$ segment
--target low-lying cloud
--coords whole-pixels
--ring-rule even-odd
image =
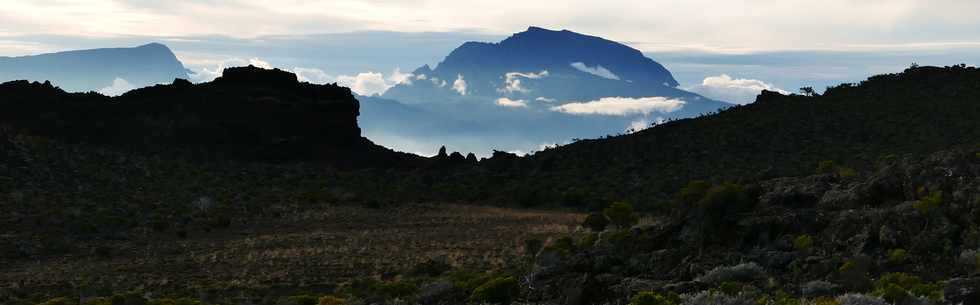
[[[504,97],[503,97],[496,99],[495,103],[500,106],[506,107],[517,108],[526,108],[527,104],[525,100],[512,100],[508,98]]]
[[[652,113],[668,113],[680,110],[686,103],[681,100],[662,97],[629,98],[625,97],[605,97],[598,100],[587,102],[580,102],[570,103],[549,108],[553,111],[576,115],[591,115],[624,116],[634,114],[648,115]]]
[[[509,72],[504,75],[505,79],[505,87],[497,90],[498,92],[507,93],[512,93],[516,92],[525,93],[529,93],[530,89],[523,87],[522,78],[529,79],[540,79],[548,76],[549,74],[548,70],[543,70],[543,71],[536,73],[531,72],[527,73],[517,72]]]
[[[459,93],[461,95],[467,95],[467,84],[465,80],[464,79],[462,74],[458,74],[456,79],[453,83],[452,89]]]
[[[737,104],[746,104],[754,102],[759,93],[764,90],[774,91],[786,94],[790,93],[760,80],[752,79],[733,78],[725,73],[718,76],[711,76],[704,79],[701,84],[689,87],[685,89],[705,96],[714,99]]]
[[[136,89],[135,86],[130,83],[124,79],[116,77],[112,84],[97,91],[100,93],[107,96],[118,96],[123,94],[129,91]]]
[[[595,67],[590,67],[585,64],[581,62],[575,62],[570,64],[570,66],[582,72],[588,73],[596,76],[608,79],[615,80],[620,80],[619,76],[618,76],[611,71],[600,65],[596,65]]]

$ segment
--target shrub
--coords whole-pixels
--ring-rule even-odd
[[[850,293],[839,296],[837,299],[841,305],[888,305],[884,299],[877,297],[868,295],[853,293]]]
[[[603,210],[603,214],[609,219],[610,223],[620,228],[628,228],[637,223],[640,218],[636,214],[632,205],[625,202],[615,202],[605,209]]]
[[[603,214],[599,213],[593,213],[586,217],[582,224],[582,226],[594,232],[599,232],[604,231],[609,224],[610,224],[610,220]]]
[[[524,241],[524,253],[532,258],[536,256],[541,250],[543,246],[543,241],[537,238],[529,238]]]
[[[441,275],[453,268],[445,256],[437,256],[439,257],[430,258],[414,266],[410,272],[410,274],[418,276],[428,276],[433,277]]]
[[[319,301],[317,297],[310,295],[298,295],[289,297],[289,302],[295,305],[318,305]]]
[[[697,278],[697,281],[705,283],[717,284],[729,281],[747,282],[757,280],[765,277],[765,271],[757,264],[753,262],[734,265],[736,266],[720,266],[715,268],[703,275]]]
[[[888,251],[887,255],[887,259],[889,263],[894,264],[899,264],[903,263],[907,260],[908,256],[907,250],[903,249],[893,249]]]
[[[673,197],[676,202],[685,206],[693,206],[705,196],[707,190],[711,188],[711,184],[702,180],[695,180],[689,182],[686,186],[681,188]]]
[[[680,298],[680,296],[675,293],[669,293],[665,295],[655,292],[645,291],[639,293],[632,298],[629,305],[680,305],[682,301]]]
[[[807,305],[841,305],[841,302],[834,298],[828,297],[818,297],[818,298],[811,300],[809,304]]]
[[[803,234],[796,237],[793,242],[794,247],[796,250],[803,251],[808,250],[812,248],[814,242],[811,236],[807,234]]]
[[[324,296],[319,299],[318,305],[345,305],[347,304],[346,300],[338,297],[327,295],[329,296]]]
[[[937,208],[942,205],[943,199],[943,195],[941,191],[932,191],[926,196],[922,198],[913,204],[914,208],[924,215],[928,215],[933,209]]]
[[[500,277],[489,281],[481,285],[475,289],[470,297],[471,301],[482,302],[494,304],[509,304],[519,295],[519,282],[513,277]]]
[[[821,174],[831,174],[835,173],[836,169],[836,165],[834,161],[830,160],[823,160],[825,161],[820,161],[816,170],[816,173]]]
[[[882,297],[887,301],[895,303],[902,301],[913,296],[924,297],[937,302],[943,298],[943,289],[942,285],[935,283],[925,283],[918,277],[902,273],[888,273],[877,280],[874,285],[874,294]]]

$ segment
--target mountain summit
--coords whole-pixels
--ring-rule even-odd
[[[467,42],[458,47],[434,68],[426,65],[415,70],[403,81],[386,92],[382,97],[409,105],[436,116],[416,123],[403,120],[397,125],[391,125],[391,120],[402,116],[366,116],[362,124],[373,137],[384,138],[397,137],[419,139],[413,142],[437,140],[454,149],[489,154],[492,149],[508,151],[527,151],[539,149],[542,144],[568,142],[576,138],[590,138],[642,129],[657,121],[695,116],[731,106],[678,88],[678,82],[664,66],[645,56],[638,50],[614,41],[564,30],[559,31],[532,27],[497,43]],[[447,126],[435,126],[430,123],[451,120],[458,126],[466,126],[464,130],[454,130]],[[495,147],[487,147],[486,143],[494,143]],[[473,139],[480,139],[482,143],[474,143]]]
[[[49,81],[69,91],[96,91],[123,82],[133,89],[168,82],[176,78],[188,79],[188,71],[168,47],[159,43],[151,43],[142,46],[127,48],[110,48],[70,51],[29,56],[13,57],[0,57],[0,81],[18,80]]]
[[[417,80],[422,79],[430,80],[424,86],[417,81],[403,83],[386,92],[385,97],[413,104],[424,103],[436,95],[433,91],[494,98],[500,97],[566,101],[587,101],[609,96],[630,97],[648,97],[655,96],[694,99],[701,97],[676,88],[679,84],[665,67],[651,59],[644,56],[640,51],[619,43],[598,37],[581,34],[566,30],[556,31],[532,26],[523,32],[517,33],[499,43],[467,42],[453,51],[434,69],[426,65],[412,72]],[[466,91],[460,90],[459,81],[466,82]]]

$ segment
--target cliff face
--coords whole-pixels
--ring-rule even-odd
[[[313,162],[333,164],[339,166],[358,166],[368,164],[383,164],[406,156],[380,147],[361,137],[357,121],[360,105],[348,88],[331,85],[317,85],[298,82],[294,74],[279,70],[266,70],[250,66],[226,69],[223,76],[210,83],[194,84],[178,78],[171,84],[138,89],[118,97],[109,97],[92,93],[68,93],[47,83],[16,81],[0,85],[0,105],[4,110],[0,115],[0,123],[25,133],[72,143],[103,146],[132,152],[165,155],[177,155],[194,159],[228,159],[253,162]]]

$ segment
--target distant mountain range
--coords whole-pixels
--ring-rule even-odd
[[[642,129],[660,121],[697,116],[731,106],[678,88],[678,83],[666,68],[635,49],[613,41],[563,30],[559,31],[531,27],[498,43],[467,42],[453,51],[434,68],[424,65],[381,96],[360,96],[362,111],[359,122],[366,136],[387,147],[425,155],[434,154],[437,148],[444,145],[452,150],[489,156],[493,151],[530,152],[551,145],[569,143],[575,139],[592,138]],[[0,81],[15,80],[47,81],[69,92],[97,91],[107,95],[118,95],[129,90],[188,78],[188,71],[167,46],[154,43],[132,48],[118,48],[71,51],[32,56],[0,58]]]
[[[91,91],[98,91],[105,87],[121,86],[132,89],[170,82],[177,78],[188,79],[188,71],[167,46],[157,43],[152,43],[132,48],[111,48],[71,51],[20,57],[0,57],[0,81],[16,80],[49,81],[66,90],[74,92]]]

